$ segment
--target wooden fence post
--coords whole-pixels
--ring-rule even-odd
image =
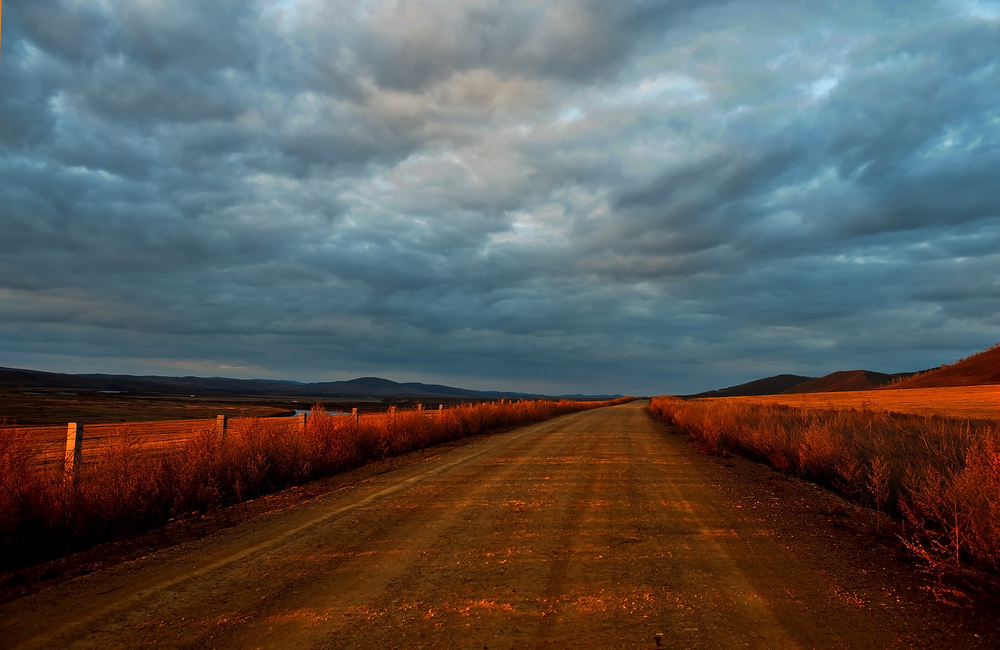
[[[299,431],[305,433],[306,429],[308,414],[306,413],[302,413],[297,415],[298,421],[298,425]]]
[[[67,479],[72,480],[78,472],[82,459],[83,429],[83,425],[79,423],[68,423],[66,446],[64,460],[64,472]]]
[[[226,438],[228,425],[228,417],[225,415],[217,415],[217,430],[222,441],[224,442]]]

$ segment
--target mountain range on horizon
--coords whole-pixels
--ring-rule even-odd
[[[0,390],[15,391],[45,390],[150,393],[173,395],[228,396],[234,395],[247,396],[384,399],[389,398],[457,398],[461,399],[536,398],[553,397],[574,399],[615,398],[621,395],[562,395],[554,396],[506,391],[482,391],[415,382],[401,383],[377,377],[364,377],[342,381],[305,383],[286,380],[211,378],[190,376],[178,377],[152,375],[146,376],[103,374],[72,374],[0,367]]]
[[[506,391],[483,391],[416,382],[401,383],[377,377],[362,377],[350,380],[306,383],[286,380],[210,378],[192,376],[176,377],[152,375],[144,376],[105,374],[72,374],[0,367],[0,391],[62,390],[97,391],[177,395],[226,396],[230,395],[289,397],[386,399],[451,398],[463,399],[534,398],[604,399],[620,397],[620,395],[547,395]],[[884,373],[861,369],[832,372],[821,377],[780,374],[725,388],[688,395],[682,397],[716,397],[875,390],[887,387],[905,389],[1000,384],[1000,343],[954,363],[923,371],[907,373]]]
[[[888,374],[866,370],[836,371],[818,378],[786,374],[763,378],[726,388],[703,392],[683,397],[720,397],[875,390],[882,388],[906,389],[915,388],[935,388],[1000,384],[1000,343],[988,349],[971,355],[952,364],[944,364],[940,367],[918,372]]]

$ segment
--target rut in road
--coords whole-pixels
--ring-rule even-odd
[[[764,521],[750,516],[706,479],[705,466],[681,437],[666,435],[637,403],[568,415],[535,426],[443,448],[440,453],[277,513],[134,562],[66,582],[0,607],[0,636],[5,646],[44,647],[164,646],[169,647],[549,647],[886,647],[914,641],[896,611],[859,606],[814,559],[780,543]]]

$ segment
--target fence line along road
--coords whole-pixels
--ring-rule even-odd
[[[23,435],[36,447],[35,460],[41,464],[65,464],[73,457],[79,462],[86,463],[118,441],[151,454],[164,454],[181,448],[189,439],[204,433],[217,433],[224,437],[229,429],[239,427],[241,422],[254,421],[268,428],[283,429],[306,426],[307,413],[293,416],[260,418],[246,417],[231,418],[223,415],[214,418],[104,423],[70,423],[63,425],[16,427],[2,427],[8,434]],[[389,417],[397,411],[394,406],[385,411],[361,414],[356,408],[350,413],[333,413],[330,417],[364,419]],[[416,410],[433,416],[444,411],[443,405],[438,405],[438,409],[425,409],[418,404]],[[82,429],[82,436],[75,435],[78,429]]]

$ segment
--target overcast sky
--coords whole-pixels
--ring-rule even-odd
[[[58,371],[333,380],[369,375],[486,389],[647,394],[696,392],[784,372],[813,375],[854,368],[893,372],[930,368],[1000,341],[1000,2],[977,0],[891,2],[575,0],[556,1],[88,0],[6,0],[0,42],[0,365]]]

